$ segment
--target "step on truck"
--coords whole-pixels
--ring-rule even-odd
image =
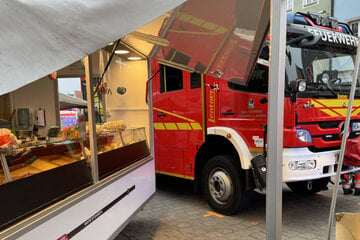
[[[269,42],[265,41],[249,81],[245,86],[232,81],[222,80],[222,72],[214,72],[206,75],[195,71],[180,69],[160,61],[152,60],[152,91],[155,145],[156,173],[193,180],[196,186],[201,188],[211,208],[223,214],[234,214],[245,206],[248,192],[253,190],[266,191],[266,162],[266,138],[269,65]],[[283,180],[292,191],[304,194],[311,194],[326,189],[331,176],[335,175],[348,103],[358,38],[354,36],[348,26],[332,18],[323,18],[314,14],[287,14],[287,28],[283,147]],[[360,133],[360,89],[357,89],[353,109],[349,138],[358,138]],[[357,170],[351,167],[341,172],[351,172]],[[242,51],[233,47],[233,51]],[[240,63],[237,68],[243,68]]]

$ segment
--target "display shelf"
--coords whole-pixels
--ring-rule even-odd
[[[2,212],[2,217],[0,220],[0,230],[42,209],[47,206],[64,198],[92,184],[92,178],[88,154],[89,142],[88,138],[80,139],[57,139],[59,138],[44,142],[34,142],[21,144],[13,148],[15,154],[11,151],[1,151],[3,157],[2,166],[0,170],[0,193],[3,197],[0,201],[0,212]],[[97,136],[98,148],[98,165],[100,180],[150,155],[146,141],[145,128],[136,128],[119,131],[104,131]],[[7,169],[10,176],[6,177]],[[7,155],[5,158],[5,153],[12,153]]]

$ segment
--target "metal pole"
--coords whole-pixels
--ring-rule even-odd
[[[360,40],[358,43],[356,58],[355,61],[355,66],[353,74],[352,83],[351,87],[347,112],[345,123],[344,131],[341,144],[340,152],[336,174],[335,184],[332,195],[332,199],[329,216],[328,223],[327,239],[329,240],[331,239],[331,235],[332,227],[334,222],[335,212],[337,197],[338,189],[343,161],[346,146],[346,142],[348,134],[350,123],[351,114],[352,112],[353,102],[355,95],[356,86],[358,73],[359,71],[359,57]]]
[[[92,56],[90,55],[86,57],[85,56],[84,61],[86,81],[87,100],[88,110],[89,135],[89,140],[91,156],[90,160],[91,166],[92,175],[93,179],[93,183],[99,182],[98,161],[97,149],[96,126],[95,116],[94,93],[94,88],[93,84],[91,80],[93,79],[92,68]]]
[[[266,191],[266,239],[270,240],[281,239],[282,229],[282,176],[283,132],[284,98],[285,64],[286,18],[286,0],[272,0],[270,10],[270,68],[269,91],[268,118],[268,149]]]
[[[5,155],[6,154],[1,153],[1,165],[6,178],[7,183],[8,182],[11,182],[12,180],[12,179],[9,169]]]
[[[151,79],[148,83],[147,81],[148,87],[147,89],[148,93],[148,103],[149,119],[148,117],[149,123],[149,141],[150,139],[149,145],[152,157],[155,159],[155,155],[154,136],[154,129],[153,122],[154,124],[153,111],[153,94],[152,96],[153,88],[153,80]],[[151,60],[149,59],[147,59],[148,77],[151,78]]]

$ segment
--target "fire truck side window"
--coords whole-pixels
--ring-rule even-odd
[[[201,74],[194,72],[190,74],[190,83],[191,89],[200,88],[201,86]]]
[[[160,92],[163,93],[173,91],[182,90],[183,88],[183,75],[181,70],[166,66],[162,65],[159,66],[163,69],[160,72]]]
[[[269,71],[268,67],[261,64],[256,64],[255,68],[249,81],[248,85],[245,86],[237,84],[230,82],[228,82],[228,87],[233,90],[240,91],[250,92],[259,93],[267,93],[268,91],[268,79]]]

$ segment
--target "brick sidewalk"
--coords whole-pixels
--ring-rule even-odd
[[[251,197],[251,202],[247,208],[239,214],[232,216],[222,216],[215,213],[209,208],[205,199],[199,194],[193,193],[192,184],[188,182],[162,176],[157,178],[157,192],[155,196],[146,206],[128,225],[115,240],[123,240],[132,239],[136,240],[151,239],[190,239],[195,240],[218,239],[239,239],[243,240],[266,239],[265,212],[265,195],[254,193]],[[319,194],[307,196],[303,196],[292,193],[284,184],[283,197],[283,240],[291,239],[295,240],[306,239],[324,239],[326,235],[328,218],[331,203],[332,185],[329,183],[329,190],[320,192]],[[360,196],[349,195],[345,196],[339,190],[336,212],[360,212]]]

